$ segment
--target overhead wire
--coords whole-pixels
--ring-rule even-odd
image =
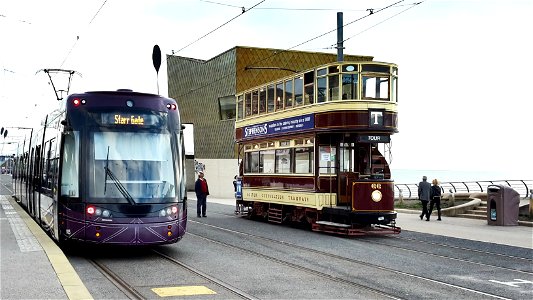
[[[194,41],[190,43],[176,51],[172,50],[173,54],[181,51],[185,49],[199,41],[204,38],[236,19],[241,16],[245,13],[253,9],[262,3],[266,1],[267,0],[262,0],[246,10],[243,6],[242,8],[242,12],[238,15],[234,17],[205,34]]]
[[[78,36],[80,35],[76,36],[76,40],[68,52],[66,56],[63,60],[60,66],[61,69],[70,55],[73,50],[76,46],[79,40],[80,36]],[[100,7],[91,19],[87,26],[90,26],[96,17],[100,12],[104,6],[107,2],[107,0],[104,0],[101,6]]]
[[[317,39],[333,32],[337,30],[337,28],[329,31],[307,40],[289,48],[279,51],[278,51],[273,54],[269,56],[256,61],[248,65],[248,66],[256,64],[262,62],[280,54],[300,46]],[[374,9],[367,15],[364,16],[342,25],[343,28],[347,26],[362,20],[368,17],[376,14],[397,5],[406,0],[401,0],[385,7],[374,10]],[[200,89],[204,88],[224,79],[237,73],[237,70],[228,73],[206,84],[201,86],[194,89],[191,89],[186,92],[182,94],[176,96],[179,98],[196,91]]]

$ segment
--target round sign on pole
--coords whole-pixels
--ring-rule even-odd
[[[159,46],[154,44],[152,58],[154,67],[157,73],[158,73],[159,69],[161,65],[161,51]]]

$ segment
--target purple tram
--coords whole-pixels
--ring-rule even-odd
[[[41,127],[34,129],[18,151],[15,171],[13,175],[15,197],[28,212],[53,238],[61,243],[74,241],[99,244],[122,245],[151,245],[175,243],[185,235],[187,216],[187,203],[185,186],[183,132],[178,109],[175,100],[157,95],[133,92],[128,90],[88,92],[70,95],[59,109],[47,115]]]

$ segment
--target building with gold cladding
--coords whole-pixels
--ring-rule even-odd
[[[237,46],[207,60],[167,55],[168,95],[177,101],[181,113],[182,123],[194,123],[194,159],[205,166],[205,176],[208,181],[211,195],[216,197],[233,198],[233,178],[238,172],[238,162],[236,156],[234,139],[235,125],[235,95],[250,88],[324,64],[337,61],[337,54],[247,47]],[[191,159],[187,161],[187,180],[189,189],[194,189],[195,173],[194,161]],[[374,57],[368,56],[345,55],[344,61],[372,61]]]

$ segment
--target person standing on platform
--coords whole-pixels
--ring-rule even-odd
[[[428,219],[432,212],[434,205],[436,206],[438,214],[438,221],[441,221],[441,204],[440,206],[441,198],[441,189],[438,184],[438,180],[435,178],[432,182],[433,185],[431,186],[430,197],[430,205]]]
[[[426,217],[426,221],[429,221],[429,215],[428,208],[427,206],[430,199],[430,194],[431,186],[429,182],[427,182],[427,177],[423,175],[422,181],[419,183],[418,188],[418,196],[421,202],[422,206],[422,213],[420,216],[421,221],[425,215]]]
[[[204,174],[201,170],[198,174],[198,178],[196,182],[195,183],[195,191],[197,198],[197,217],[207,217],[206,214],[206,199],[209,194],[209,191],[207,182],[205,178],[204,179]]]

